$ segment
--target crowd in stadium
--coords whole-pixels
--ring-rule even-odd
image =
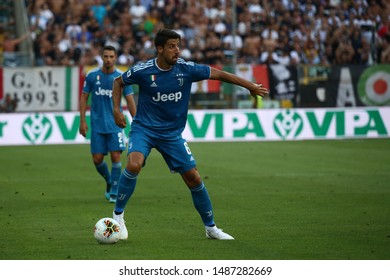
[[[153,36],[161,27],[170,28],[182,35],[181,56],[185,59],[213,65],[227,63],[237,49],[237,63],[271,64],[276,63],[287,65],[302,64],[355,64],[390,63],[390,3],[385,0],[368,1],[362,0],[353,1],[333,0],[278,0],[274,1],[256,0],[236,0],[236,38],[233,29],[231,0],[44,0],[26,1],[36,61],[36,65],[92,65],[101,64],[100,52],[103,45],[112,45],[119,51],[118,64],[128,65],[147,60],[155,55]]]

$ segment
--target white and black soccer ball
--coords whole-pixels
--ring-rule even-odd
[[[118,222],[112,218],[107,217],[101,219],[95,224],[94,229],[94,236],[96,240],[100,243],[107,244],[113,244],[119,241],[120,233],[120,226]]]

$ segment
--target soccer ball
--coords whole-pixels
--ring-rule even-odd
[[[113,244],[117,242],[118,242],[120,233],[120,226],[118,222],[111,218],[108,217],[100,219],[95,225],[94,228],[94,236],[96,240],[100,243],[107,244]]]

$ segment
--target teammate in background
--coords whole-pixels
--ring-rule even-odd
[[[247,88],[252,96],[263,96],[268,94],[268,90],[260,85],[248,81],[235,75],[203,65],[185,61],[179,57],[181,36],[172,30],[162,29],[156,35],[154,43],[157,50],[157,57],[146,62],[134,66],[114,80],[113,92],[114,116],[116,124],[122,128],[126,127],[126,120],[120,110],[120,99],[123,88],[127,85],[139,84],[139,97],[136,115],[131,125],[132,129],[129,138],[127,165],[123,171],[119,181],[118,198],[116,202],[113,217],[120,225],[121,240],[127,239],[128,235],[124,219],[124,209],[135,188],[138,176],[152,148],[156,148],[163,156],[171,172],[179,172],[190,191],[194,205],[204,224],[207,238],[228,240],[235,239],[215,226],[212,205],[204,183],[197,169],[195,159],[190,150],[186,140],[181,137],[186,123],[189,103],[191,84],[201,80],[212,79],[235,84]]]
[[[90,109],[91,143],[90,147],[92,155],[93,162],[98,172],[106,181],[106,189],[105,196],[111,203],[116,201],[118,182],[122,170],[121,159],[121,154],[125,149],[123,129],[116,125],[113,116],[112,88],[114,79],[122,74],[123,72],[115,68],[115,64],[117,56],[116,49],[111,46],[105,46],[102,53],[103,66],[100,68],[96,68],[88,72],[86,76],[80,100],[80,124],[79,131],[85,138],[89,129],[86,120],[87,101],[91,94],[92,97]],[[131,116],[135,116],[136,108],[133,96],[133,91],[132,86],[126,86],[121,90],[119,98],[122,94],[126,99],[128,108]],[[108,154],[110,151],[111,160],[112,164],[110,173],[107,163],[104,160],[104,156]],[[119,107],[118,110],[123,111]]]

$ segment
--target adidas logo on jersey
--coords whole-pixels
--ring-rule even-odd
[[[154,81],[150,86],[151,87],[157,87],[157,85]]]

